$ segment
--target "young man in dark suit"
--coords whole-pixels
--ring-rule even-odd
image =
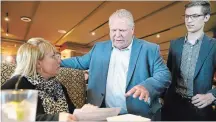
[[[215,104],[216,94],[216,89],[212,88],[214,73],[216,70],[216,40],[207,36],[204,32],[205,23],[209,20],[210,16],[210,3],[206,1],[190,1],[185,7],[185,15],[184,15],[187,32],[186,36],[177,39],[170,42],[169,56],[168,57],[167,65],[172,75],[172,81],[171,85],[167,91],[164,101],[164,107],[162,111],[162,120],[179,120],[183,121],[210,120],[212,112],[212,104]]]

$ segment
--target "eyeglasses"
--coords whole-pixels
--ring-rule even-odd
[[[56,60],[57,60],[61,59],[61,54],[59,52],[55,52],[51,57]]]
[[[199,14],[193,14],[191,15],[183,15],[184,18],[187,19],[191,18],[191,20],[194,20],[200,17],[201,16],[206,16],[202,14],[198,15]]]

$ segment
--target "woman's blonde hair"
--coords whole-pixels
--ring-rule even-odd
[[[44,38],[32,38],[28,40],[27,43],[23,44],[18,50],[16,58],[16,64],[17,64],[14,72],[12,76],[18,75],[27,76],[35,76],[37,73],[37,61],[43,59],[46,53],[51,52],[56,52],[56,48],[48,41],[43,39]]]

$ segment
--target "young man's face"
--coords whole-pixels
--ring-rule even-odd
[[[202,11],[202,6],[192,6],[194,7],[187,8],[185,11],[185,24],[188,32],[190,33],[194,33],[199,31],[203,31],[203,29],[206,21],[207,22],[209,20],[210,16],[208,15],[204,15]]]
[[[110,25],[110,39],[111,39],[114,46],[119,49],[123,49],[129,46],[132,40],[132,39],[134,32],[134,28],[129,26],[127,20],[122,18],[121,18],[116,17],[112,18]]]

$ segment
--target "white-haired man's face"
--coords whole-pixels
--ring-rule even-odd
[[[128,23],[128,20],[124,18],[113,17],[110,21],[110,39],[111,39],[114,46],[115,47],[119,49],[123,49],[129,46],[132,40],[134,32],[134,27],[130,27]]]

